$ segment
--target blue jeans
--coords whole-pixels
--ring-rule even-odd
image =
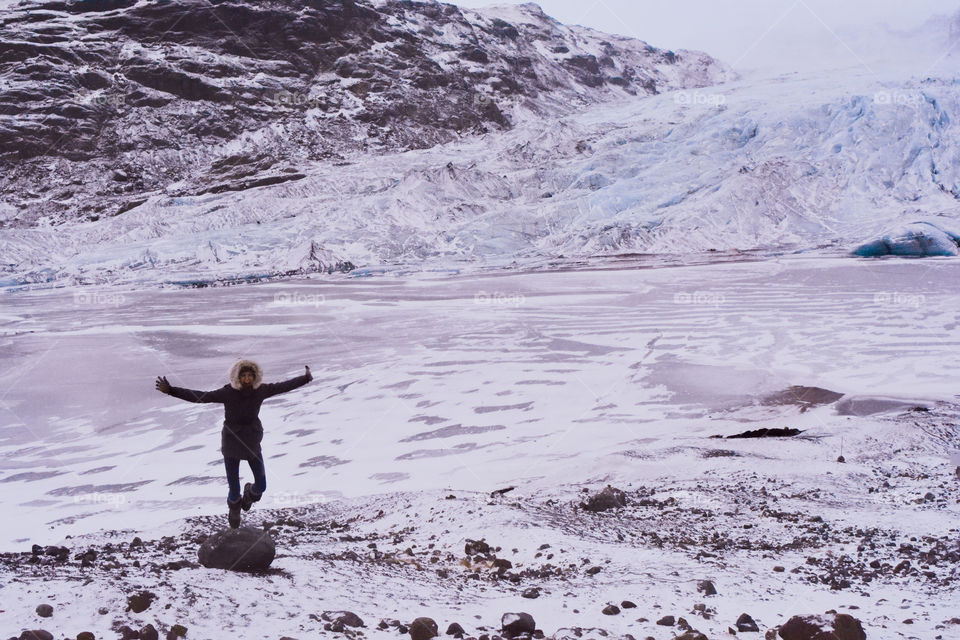
[[[240,499],[241,493],[239,477],[240,458],[225,457],[224,461],[229,489],[228,500],[234,502]],[[254,482],[253,489],[256,493],[261,494],[266,490],[266,481],[264,465],[262,459],[251,458],[247,461],[254,476]]]

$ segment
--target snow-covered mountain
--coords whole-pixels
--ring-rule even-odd
[[[181,0],[70,1],[23,5],[4,13],[0,29],[3,42],[0,136],[7,218],[22,224],[91,220],[118,215],[159,194],[177,197],[236,191],[301,179],[312,163],[330,164],[365,153],[429,147],[475,133],[509,129],[517,111],[550,117],[614,97],[654,94],[664,90],[710,84],[729,75],[725,69],[703,53],[662,51],[639,41],[561,25],[532,4],[474,12],[438,2],[285,0],[277,2]]]
[[[916,66],[870,66],[825,73],[736,80],[726,67],[703,54],[655,50],[642,42],[559,24],[531,4],[471,11],[435,2],[378,1],[331,3],[57,2],[5,12],[2,29],[12,43],[5,66],[3,149],[7,151],[1,208],[2,284],[195,281],[404,265],[456,268],[635,253],[684,255],[720,252],[849,249],[909,222],[926,221],[954,230],[960,189],[958,129],[960,90],[948,48],[929,72],[917,75]],[[943,22],[929,25],[928,40],[949,44],[950,26]]]

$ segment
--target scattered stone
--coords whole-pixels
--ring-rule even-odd
[[[428,617],[418,617],[409,624],[408,631],[412,640],[428,640],[439,635],[437,623],[432,619]]]
[[[448,635],[453,636],[457,638],[461,638],[465,635],[465,631],[459,623],[454,622],[449,625],[445,633]]]
[[[485,555],[489,554],[491,550],[489,544],[486,543],[484,539],[476,540],[466,539],[464,550],[466,556]]]
[[[512,638],[524,633],[528,633],[532,634],[535,630],[535,622],[533,618],[529,613],[521,612],[516,613],[504,613],[501,620],[501,626],[503,634],[508,638]]]
[[[671,615],[668,615],[663,617],[656,622],[657,625],[666,626],[673,626],[677,623],[675,617]]]
[[[773,571],[776,572],[781,573],[785,571],[785,567],[777,565],[779,566],[773,566]]]
[[[338,632],[342,632],[345,627],[363,627],[364,623],[362,619],[351,611],[325,611],[320,615],[320,619],[330,624],[323,626],[327,630]]]
[[[712,581],[708,580],[704,580],[697,583],[697,591],[704,593],[705,596],[712,596],[717,594],[716,589]]]
[[[592,576],[602,571],[602,567],[598,566],[594,566],[587,569],[586,574]]]
[[[678,636],[675,636],[673,640],[710,640],[707,636],[700,632],[695,630],[690,630]]]
[[[524,590],[521,594],[522,598],[535,599],[540,596],[540,590],[536,587],[531,587]]]
[[[19,637],[19,640],[53,640],[54,636],[48,631],[41,629],[31,630],[23,631]]]
[[[620,608],[613,604],[609,604],[601,611],[605,615],[616,615],[620,613]]]
[[[53,616],[53,607],[48,604],[41,604],[36,607],[36,612],[38,616],[46,618]]]
[[[627,600],[625,600],[621,602],[621,608],[625,609],[636,608],[637,606],[636,604],[631,601]]]
[[[737,630],[741,632],[759,632],[759,627],[749,614],[743,612],[736,621]]]
[[[794,616],[778,629],[781,640],[818,640],[825,638],[832,640],[866,640],[866,635],[859,620],[847,614],[837,614],[832,620],[827,616],[806,615],[802,616]]]
[[[581,508],[593,512],[600,512],[612,509],[625,507],[627,503],[626,494],[621,490],[608,485],[603,490],[588,499],[586,503],[581,503]]]
[[[844,456],[840,455],[839,457],[838,455],[837,462],[840,463],[845,463],[845,459]]]
[[[156,628],[152,624],[148,624],[139,630],[139,640],[159,640],[159,634]]]
[[[204,541],[198,552],[199,561],[204,567],[237,571],[264,571],[269,567],[276,555],[276,546],[269,532],[248,527],[234,529],[226,529],[210,536]]]
[[[178,624],[174,624],[171,628],[166,635],[166,640],[177,640],[177,638],[181,638],[186,636],[187,632],[187,628],[185,626]]]
[[[130,627],[126,625],[123,625],[116,630],[121,634],[121,640],[139,640],[139,631],[135,630]]]
[[[501,574],[513,567],[512,562],[506,559],[498,558],[493,561],[493,568],[497,570]]]
[[[127,597],[127,611],[131,611],[135,613],[140,613],[150,607],[151,604],[156,597],[154,593],[145,590]]]
[[[88,631],[82,631],[77,636],[77,640],[95,640],[95,637],[93,633]]]

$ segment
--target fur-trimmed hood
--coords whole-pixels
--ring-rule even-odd
[[[255,377],[252,386],[255,389],[259,387],[263,379],[263,373],[261,367],[255,362],[250,360],[242,359],[234,364],[230,370],[229,374],[230,386],[237,390],[241,390],[242,386],[239,380],[240,370],[245,367],[251,367],[254,371]]]

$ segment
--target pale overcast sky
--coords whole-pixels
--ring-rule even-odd
[[[935,15],[952,16],[960,10],[960,0],[571,0],[543,0],[538,3],[547,14],[566,24],[580,24],[608,32],[636,37],[660,48],[704,50],[741,70],[759,67],[775,67],[787,70],[793,65],[816,67],[822,64],[854,64],[882,51],[877,45],[884,32],[881,25],[900,30],[915,30]],[[928,42],[930,61],[936,60],[950,46],[944,41]],[[482,7],[499,3],[486,0],[451,0],[456,4],[468,7]]]

